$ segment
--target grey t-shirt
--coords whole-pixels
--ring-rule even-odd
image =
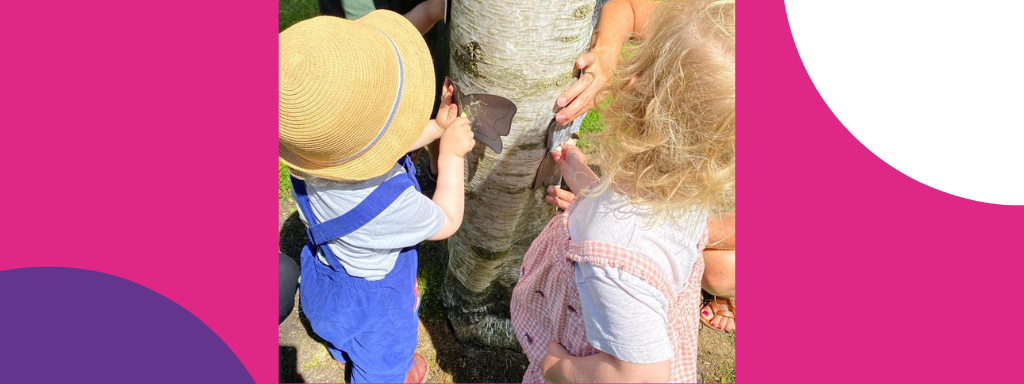
[[[399,254],[403,248],[413,246],[438,233],[444,224],[445,214],[441,208],[414,188],[409,188],[378,216],[362,227],[327,244],[350,276],[379,280],[392,270]],[[391,177],[405,173],[405,169],[397,164],[392,170],[385,174],[368,180],[355,183],[345,183],[317,178],[304,180],[312,209],[319,223],[343,215],[354,208],[382,183]],[[309,222],[300,208],[300,218],[308,226]],[[326,263],[326,257],[321,250],[318,255],[321,261]]]
[[[667,312],[669,303],[660,291],[634,275],[616,267],[602,267],[586,263],[576,263],[575,277],[580,297],[588,341],[598,349],[624,361],[641,364],[653,363],[672,359],[675,347],[669,341]],[[683,288],[701,252],[698,246],[706,228],[706,215],[695,212],[685,222],[659,223],[650,221],[648,210],[631,205],[627,197],[608,191],[596,196],[583,198],[572,211],[569,220],[570,238],[579,241],[593,240],[612,244],[644,255],[660,269],[676,294]]]

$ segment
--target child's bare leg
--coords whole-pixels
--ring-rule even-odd
[[[713,295],[725,298],[735,298],[735,250],[722,250],[706,249],[704,252],[705,268],[702,281],[702,288]],[[701,309],[701,316],[708,320],[712,326],[730,332],[735,331],[735,319],[717,316],[709,304]]]

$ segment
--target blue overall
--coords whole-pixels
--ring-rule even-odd
[[[319,223],[311,208],[304,181],[291,178],[298,205],[309,224],[307,231],[310,241],[301,252],[301,273],[300,294],[301,309],[310,322],[315,333],[326,341],[328,349],[336,360],[345,362],[351,366],[351,383],[404,383],[406,372],[411,368],[417,341],[418,319],[415,293],[418,245],[401,250],[393,269],[382,280],[370,281],[363,278],[350,276],[327,245],[330,241],[344,236],[370,222],[410,187],[420,189],[411,159],[407,155],[398,161],[406,169],[406,173],[394,176],[380,185],[364,200],[344,215]],[[325,265],[317,256],[317,249],[323,253],[330,265]]]

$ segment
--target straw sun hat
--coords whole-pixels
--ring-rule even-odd
[[[281,160],[298,173],[335,180],[363,180],[384,174],[405,154],[421,134],[428,121],[434,98],[434,74],[430,53],[419,31],[401,15],[388,11],[373,11],[355,22],[325,15],[300,22],[279,34],[279,155]]]

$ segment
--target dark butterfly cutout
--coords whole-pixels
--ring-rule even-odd
[[[454,88],[453,101],[458,107],[459,115],[465,114],[471,122],[472,130],[477,141],[486,145],[496,153],[502,153],[502,145],[501,136],[507,136],[510,132],[512,121],[517,110],[516,104],[506,98],[489,94],[471,94],[467,95],[463,93],[459,84],[446,77],[446,84],[452,84]]]
[[[450,21],[451,17],[452,0],[446,0],[445,2],[444,23],[445,25],[449,24],[449,19]]]

